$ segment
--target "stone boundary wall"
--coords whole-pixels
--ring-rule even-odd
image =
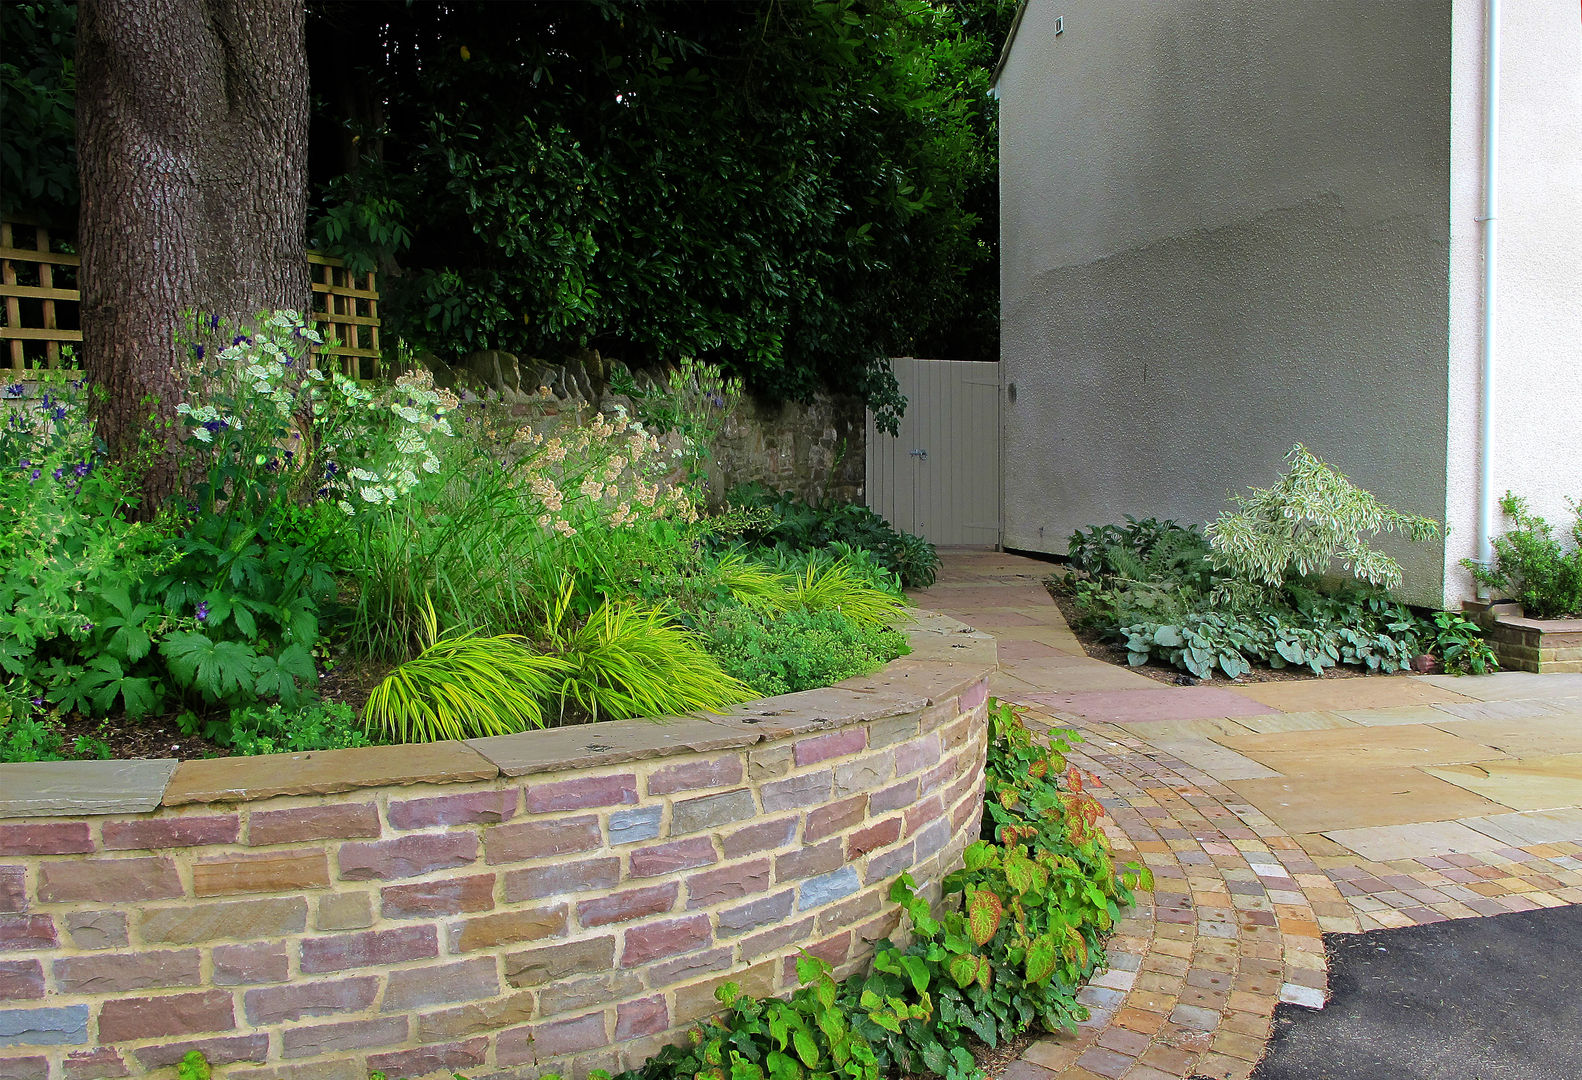
[[[1502,668],[1539,673],[1582,673],[1582,619],[1540,620],[1524,618],[1520,605],[1508,603],[1486,605],[1470,602],[1465,605],[1467,612],[1484,630]]]
[[[724,716],[603,724],[456,743],[182,762],[79,762],[0,766],[0,1079],[75,1080],[147,1075],[200,1048],[226,1080],[363,1080],[373,1068],[398,1078],[459,1071],[471,1077],[531,1077],[548,1066],[574,1077],[636,1065],[717,1008],[713,990],[728,978],[761,996],[794,987],[794,954],[804,947],[849,974],[871,958],[871,942],[898,929],[898,912],[885,893],[903,870],[933,892],[980,828],[993,639],[944,617],[922,613],[910,633],[914,652],[868,678],[745,705]]]

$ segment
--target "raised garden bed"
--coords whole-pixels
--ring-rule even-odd
[[[1503,669],[1542,673],[1582,673],[1582,619],[1541,620],[1526,618],[1519,604],[1468,602],[1465,606],[1466,615],[1482,627]]]

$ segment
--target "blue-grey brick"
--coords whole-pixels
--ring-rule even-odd
[[[609,841],[612,846],[653,839],[660,835],[662,809],[656,805],[612,812],[609,818]]]
[[[858,891],[860,884],[855,867],[845,866],[838,870],[807,880],[801,887],[798,906],[799,910],[808,910],[841,899]]]
[[[0,1046],[31,1045],[74,1045],[87,1043],[88,1005],[72,1005],[62,1007],[0,1010]]]

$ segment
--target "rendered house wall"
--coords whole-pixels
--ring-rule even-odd
[[[1063,552],[1072,529],[1134,513],[1205,522],[1223,508],[1228,493],[1273,481],[1290,446],[1299,440],[1383,499],[1407,510],[1443,517],[1446,505],[1451,0],[1304,0],[1282,4],[1172,0],[1031,0],[1001,78],[1004,544],[1010,548]],[[1443,546],[1393,544],[1408,573],[1408,598],[1432,604],[1443,595]]]

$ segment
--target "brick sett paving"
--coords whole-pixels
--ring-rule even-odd
[[[1487,716],[1549,716],[1577,708],[1582,686],[1514,681],[1395,678],[1336,684],[1337,693],[1318,683],[1255,686],[1241,707],[1225,701],[1204,711],[1205,688],[1186,689],[1172,712],[1169,686],[1086,657],[1055,606],[1037,586],[1051,565],[995,552],[947,552],[939,581],[919,601],[1000,635],[1002,673],[992,685],[1001,698],[1019,703],[1034,727],[1074,727],[1086,740],[1068,755],[1073,764],[1100,777],[1105,826],[1119,861],[1142,860],[1154,871],[1155,890],[1140,894],[1108,945],[1109,967],[1080,993],[1092,1016],[1074,1034],[1041,1038],[1002,1073],[1006,1080],[1167,1080],[1198,1076],[1234,1080],[1247,1077],[1266,1047],[1277,1001],[1321,1007],[1328,982],[1322,934],[1405,926],[1582,902],[1582,810],[1331,830],[1355,848],[1318,832],[1292,835],[1232,785],[1238,775],[1277,775],[1214,742],[1214,731],[1277,731],[1442,720],[1449,725],[1487,705]],[[1238,716],[1242,723],[1170,726],[1168,721]],[[1520,844],[1503,841],[1513,831],[1544,835],[1545,842]],[[1263,784],[1247,786],[1282,817]],[[1367,858],[1357,849],[1393,852],[1401,857]],[[1315,702],[1350,713],[1310,713]],[[1296,711],[1265,717],[1284,700]]]

